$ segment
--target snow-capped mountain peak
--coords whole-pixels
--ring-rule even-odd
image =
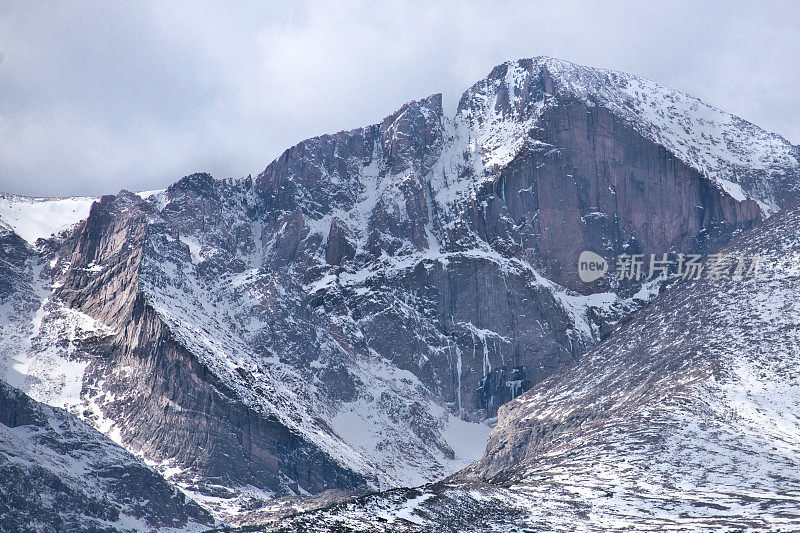
[[[483,152],[493,154],[499,147],[507,152],[495,162],[494,156],[485,157],[487,165],[506,162],[514,153],[508,154],[510,144],[519,143],[520,124],[532,119],[550,95],[562,100],[577,97],[591,108],[601,107],[654,143],[663,146],[682,161],[719,185],[736,200],[750,198],[757,201],[767,215],[775,212],[783,202],[780,180],[785,178],[786,168],[797,168],[800,163],[800,150],[778,134],[768,132],[749,122],[719,109],[683,92],[666,87],[643,77],[605,69],[586,67],[562,60],[541,56],[533,58],[506,62],[494,68],[489,76],[466,91],[459,102],[458,114],[464,115],[478,129],[478,139]],[[513,124],[504,129],[499,124]]]

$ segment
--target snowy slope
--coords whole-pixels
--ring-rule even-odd
[[[725,252],[744,255],[761,254],[765,265],[756,281],[734,279],[680,284],[668,291],[611,338],[588,354],[573,372],[544,384],[505,409],[485,456],[474,470],[489,478],[507,470],[523,494],[533,494],[548,510],[568,503],[569,495],[591,498],[583,511],[585,529],[623,529],[634,525],[639,530],[705,528],[713,524],[767,530],[797,527],[800,516],[796,513],[800,494],[800,394],[798,308],[800,240],[795,230],[800,219],[800,209],[777,214],[763,226],[737,240]],[[514,449],[516,466],[505,462]],[[570,526],[567,517],[562,517],[564,529]],[[545,518],[547,512],[533,514]]]
[[[732,178],[738,168],[771,170],[798,164],[797,152],[790,143],[779,135],[765,131],[757,126],[708,104],[683,92],[668,88],[642,77],[609,70],[584,67],[551,58],[542,58],[538,61],[550,70],[558,83],[575,96],[608,107],[616,114],[635,125],[647,137],[671,150],[679,157],[699,170],[718,170],[712,178]]]
[[[98,198],[92,197],[45,198],[27,197],[0,193],[0,220],[12,229],[30,244],[34,244],[40,238],[47,238],[70,228],[87,217],[92,204]]]

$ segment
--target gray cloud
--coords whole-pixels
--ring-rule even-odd
[[[374,123],[408,100],[443,91],[448,109],[453,111],[461,92],[503,60],[542,55],[639,74],[690,93],[800,144],[799,66],[800,35],[793,26],[800,17],[799,3],[616,2],[612,4],[589,2],[415,2],[378,6],[376,2],[333,2],[298,4],[252,2],[231,9],[222,3],[153,1],[135,6],[104,2],[21,3],[0,8],[0,132],[0,190],[30,194],[93,194],[163,187],[186,173],[205,169],[220,178],[258,172],[284,149],[306,137]]]

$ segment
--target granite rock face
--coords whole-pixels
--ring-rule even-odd
[[[798,197],[798,147],[688,96],[640,78],[544,58],[504,63],[464,93],[454,117],[444,116],[440,94],[409,103],[380,122],[363,128],[309,139],[287,150],[255,178],[220,180],[196,173],[147,198],[126,191],[100,199],[74,231],[29,249],[18,274],[31,303],[27,312],[8,318],[32,377],[21,380],[43,400],[68,408],[156,465],[163,475],[227,519],[274,496],[419,484],[450,474],[476,459],[499,407],[542,381],[567,373],[578,356],[633,316],[659,289],[618,282],[610,275],[590,285],[579,282],[576,270],[579,252],[590,249],[611,261],[620,253],[710,252]],[[82,387],[67,394],[64,380],[52,379],[43,361],[69,361]]]
[[[543,101],[535,126],[528,132],[526,143],[509,163],[498,171],[490,189],[478,200],[488,205],[471,211],[481,216],[470,219],[471,229],[487,242],[502,242],[510,248],[505,253],[528,258],[548,279],[577,290],[586,290],[577,275],[577,258],[582,250],[592,250],[610,259],[624,253],[702,252],[712,250],[725,241],[733,229],[748,227],[761,218],[757,201],[748,198],[738,201],[716,188],[715,184],[662,146],[646,138],[610,110],[583,100],[560,88],[545,65],[538,74],[525,71],[527,96],[537,102]],[[508,89],[503,83],[513,65],[506,65],[493,72],[487,83],[500,84],[495,112],[513,115],[518,109],[510,109],[507,99]],[[462,100],[460,111],[470,117],[481,112],[472,108],[481,93],[477,92]],[[522,97],[517,106],[531,106]]]
[[[124,192],[116,196],[107,196],[93,206],[90,216],[62,246],[59,257],[70,257],[70,265],[55,296],[70,308],[92,317],[117,332],[115,336],[81,344],[90,361],[84,373],[84,388],[92,393],[91,401],[102,403],[102,416],[114,421],[125,444],[157,463],[168,463],[202,476],[200,492],[228,494],[225,487],[252,486],[279,491],[319,491],[338,486],[357,488],[364,482],[281,423],[273,415],[250,406],[173,336],[141,290],[141,277],[148,277],[156,286],[161,282],[155,273],[141,264],[148,258],[159,262],[159,252],[151,248],[153,239],[165,238],[166,224],[152,220],[160,215],[153,207],[134,194]],[[184,197],[188,204],[197,199],[201,206],[195,212],[188,207],[173,231],[196,227],[203,231],[205,217],[214,217],[214,198],[190,197],[191,188]],[[210,276],[223,265],[210,263],[202,276]],[[224,234],[219,243],[226,242],[243,242]],[[192,477],[186,476],[186,487],[195,488]],[[125,369],[113,373],[108,369]],[[180,472],[173,479],[182,479]]]

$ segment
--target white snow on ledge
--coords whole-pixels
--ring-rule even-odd
[[[32,245],[40,238],[47,238],[71,227],[88,217],[92,203],[99,199],[95,197],[45,198],[28,197],[6,194],[0,194],[0,220],[10,227],[25,240]]]

